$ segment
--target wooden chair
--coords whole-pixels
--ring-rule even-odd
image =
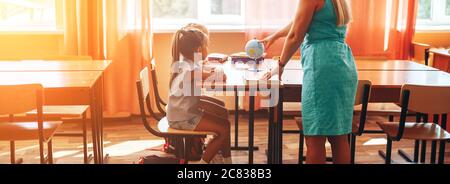
[[[355,112],[355,115],[353,119],[352,126],[352,132],[350,136],[351,156],[351,161],[353,164],[355,160],[356,140],[356,136],[359,136],[366,132],[365,127],[366,123],[372,122],[374,123],[377,121],[369,120],[367,118],[367,111],[369,99],[370,98],[371,82],[369,81],[362,80],[358,82],[357,94],[355,98],[355,106],[360,106],[361,108],[360,112]],[[299,164],[302,164],[306,159],[304,156],[304,141],[305,137],[303,134],[303,126],[301,117],[295,118],[300,131],[299,150]],[[327,161],[331,162],[333,158],[327,158]]]
[[[39,140],[40,162],[42,164],[53,164],[52,138],[54,134],[63,122],[55,121],[44,122],[43,113],[43,87],[39,84],[27,84],[29,85],[0,86],[0,115],[9,115],[11,121],[7,122],[0,122],[0,140],[5,141],[10,141],[10,158],[12,164],[21,163],[23,160],[16,161],[15,154],[15,141],[35,140]],[[36,109],[37,114],[35,122],[14,122],[14,114],[24,113],[34,109]],[[44,153],[44,144],[47,143],[47,148],[48,150],[46,157]]]
[[[80,119],[82,126],[82,133],[74,132],[67,133],[65,132],[59,132],[55,133],[54,137],[82,137],[83,141],[83,147],[84,163],[87,164],[91,162],[93,157],[91,154],[88,154],[87,127],[87,113],[89,106],[84,105],[82,106],[44,106],[43,109],[44,118],[49,119],[57,118],[70,119]],[[60,61],[58,60],[67,61],[91,61],[94,59],[90,56],[63,55],[57,56],[51,56],[39,58],[45,60],[51,60]],[[34,116],[38,114],[36,110],[25,113],[29,116]],[[93,141],[95,138],[93,133],[93,135]]]
[[[82,133],[76,132],[56,132],[54,137],[82,137],[83,143],[83,156],[85,164],[89,164],[93,158],[92,154],[88,154],[88,143],[87,139],[88,135],[87,130],[87,112],[90,106],[84,105],[78,106],[43,106],[43,113],[45,119],[51,119],[56,118],[64,120],[68,119],[72,119],[81,120],[82,128]],[[38,111],[34,110],[26,113],[27,116],[36,116]],[[95,138],[95,134],[92,134],[92,140],[96,139]],[[93,133],[95,128],[92,124],[92,131]]]
[[[425,44],[424,43],[412,42],[411,54],[411,58],[417,62],[430,66],[429,64],[430,54],[431,45]],[[424,61],[423,63],[420,61]]]
[[[154,92],[155,101],[157,110],[158,110],[160,115],[155,114],[154,118],[158,120],[158,121],[162,119],[161,116],[165,116],[166,114],[166,108],[167,104],[161,97],[158,88],[158,84],[156,68],[156,64],[155,59],[152,59],[151,64],[150,72],[151,76],[151,82]],[[213,97],[205,96],[201,96],[201,100],[209,103],[213,103],[220,106],[225,107],[225,103],[221,100],[217,99]]]
[[[402,89],[402,95],[401,102],[402,108],[401,117],[399,122],[378,122],[378,124],[382,130],[386,133],[388,141],[385,154],[381,150],[379,155],[386,159],[386,164],[391,164],[392,141],[399,141],[403,139],[427,141],[432,141],[431,163],[435,163],[436,159],[436,152],[437,142],[440,142],[440,146],[438,162],[440,164],[444,164],[445,154],[445,145],[446,141],[450,140],[450,135],[446,130],[447,116],[450,111],[450,87],[409,85],[404,85]],[[442,128],[439,124],[438,118],[434,118],[434,123],[422,123],[418,122],[412,123],[406,122],[406,119],[408,111],[418,112],[424,114],[434,115],[436,117],[441,116],[442,121],[441,122]],[[426,155],[425,150],[421,154]],[[415,148],[417,151],[418,147]]]
[[[152,116],[156,115],[152,108],[150,93],[150,88],[149,71],[147,67],[141,71],[140,76],[140,80],[137,81],[137,88],[140,107],[141,116],[143,124],[147,131],[154,135],[158,137],[165,138],[171,138],[173,139],[184,140],[180,143],[183,145],[177,145],[178,151],[177,157],[182,158],[189,160],[189,150],[185,149],[191,147],[191,142],[192,138],[204,138],[209,135],[216,136],[216,133],[210,132],[191,131],[183,130],[178,130],[170,128],[168,120],[164,117],[158,122],[156,126],[149,123],[147,119],[146,109]]]

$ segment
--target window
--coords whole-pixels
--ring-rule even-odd
[[[419,0],[419,8],[418,13],[417,28],[423,30],[440,28],[449,29],[450,27],[450,0]]]
[[[0,31],[57,31],[56,18],[56,0],[0,0]]]
[[[244,12],[245,0],[152,0],[152,10],[154,19],[154,28],[158,30],[171,29],[175,29],[187,23],[196,22],[205,24],[212,28],[216,27],[225,26],[229,27],[232,26],[240,26],[244,24]]]

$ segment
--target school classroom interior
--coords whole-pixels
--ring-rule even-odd
[[[154,156],[165,158],[194,159],[201,156],[202,140],[210,139],[213,134],[191,131],[179,131],[169,128],[164,117],[168,98],[172,57],[172,41],[175,31],[192,22],[204,24],[209,30],[208,52],[231,56],[244,51],[247,40],[264,38],[291,21],[295,11],[296,1],[252,0],[0,0],[0,164],[138,164],[143,157]],[[367,82],[358,92],[354,115],[353,132],[349,135],[352,163],[357,164],[443,164],[450,163],[449,135],[450,89],[450,0],[358,0],[351,2],[353,17],[346,40],[354,54],[360,81]],[[251,86],[245,80],[246,70],[236,68],[231,60],[223,62],[227,81],[223,84],[231,90],[214,93],[210,98],[228,111],[233,164],[304,164],[307,150],[301,128],[301,93],[303,69],[298,51],[285,68],[276,91],[280,98],[274,106],[268,105],[263,95],[249,95]],[[277,62],[283,47],[283,39],[268,49],[263,62]],[[409,84],[419,86],[410,88],[422,94],[409,98],[409,110],[404,98]],[[327,156],[331,157],[331,146],[327,143]],[[392,122],[390,127],[379,126],[384,122]],[[399,128],[406,121],[406,126]]]

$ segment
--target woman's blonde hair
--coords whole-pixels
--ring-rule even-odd
[[[337,17],[337,24],[338,26],[342,26],[346,25],[350,23],[352,19],[352,11],[350,6],[348,0],[332,0],[335,10]]]

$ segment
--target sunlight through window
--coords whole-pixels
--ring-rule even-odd
[[[38,31],[47,30],[57,30],[56,19],[56,0],[0,0],[0,31],[5,31],[40,30]]]

